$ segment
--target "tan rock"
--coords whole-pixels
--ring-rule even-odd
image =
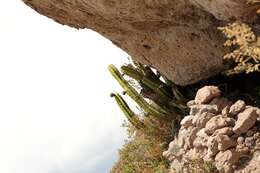
[[[192,115],[188,116],[185,116],[180,123],[182,127],[183,126],[185,128],[186,128],[192,125],[192,123],[194,116],[190,116]]]
[[[219,135],[217,136],[218,148],[221,152],[222,151],[226,150],[237,145],[237,144],[236,140],[233,139],[226,135]]]
[[[224,108],[223,109],[221,112],[222,115],[225,116],[229,116],[229,112],[230,108],[231,107],[227,106]]]
[[[195,101],[196,100],[190,100],[192,101],[188,101],[186,105],[189,107],[190,107],[196,104]]]
[[[204,127],[203,129],[199,130],[196,135],[196,137],[193,143],[193,146],[196,148],[202,148],[207,147],[207,143],[209,136],[205,133],[204,129],[205,131]]]
[[[78,28],[88,28],[96,31],[112,41],[116,45],[123,49],[135,60],[154,67],[177,84],[182,85],[190,84],[209,77],[222,71],[224,67],[222,58],[226,51],[222,46],[224,41],[223,36],[217,29],[219,25],[218,20],[209,13],[193,5],[190,1],[184,0],[94,0],[22,0],[27,4],[36,10],[40,13],[52,18],[59,23]]]
[[[194,116],[192,122],[192,124],[198,128],[204,128],[206,124],[211,118],[215,116],[215,114],[207,112],[202,112],[204,113],[200,114],[199,113]]]
[[[242,145],[243,144],[245,140],[244,137],[240,136],[242,137],[238,137],[237,139],[237,143],[240,145]]]
[[[230,107],[229,114],[234,115],[236,115],[244,110],[246,106],[245,102],[243,100],[239,100],[237,101]]]
[[[189,127],[188,132],[184,138],[184,149],[187,150],[193,147],[193,141],[195,140],[196,136],[197,133],[199,129],[195,127]]]
[[[254,147],[255,143],[255,141],[253,137],[248,137],[244,139],[246,140],[244,142],[245,146],[249,147],[250,148]]]
[[[255,8],[248,5],[247,4],[248,1],[246,0],[233,1],[231,0],[220,0],[222,1],[216,0],[192,0],[191,3],[192,1],[195,5],[199,6],[205,10],[208,11],[213,14],[216,18],[228,20],[228,19],[237,18],[244,19],[250,16],[251,21],[255,16],[253,15],[255,14],[249,14],[250,11]]]
[[[252,108],[247,108],[247,109],[237,115],[238,117],[237,122],[236,120],[235,128],[234,126],[233,130],[235,133],[241,135],[239,134],[245,133],[254,125],[257,119],[257,115],[258,116],[256,112],[256,109]]]
[[[233,132],[231,127],[225,127],[220,129],[219,129],[214,132],[213,135],[214,136],[221,135],[225,135],[230,136],[234,133]]]
[[[230,172],[230,169],[232,169],[232,165],[236,164],[239,161],[240,155],[235,149],[229,149],[231,150],[221,151],[216,155],[215,160],[216,165],[217,169],[225,172],[226,173]]]
[[[198,104],[203,104],[208,103],[213,99],[221,95],[221,92],[218,87],[214,86],[206,86],[202,88],[198,90],[198,91],[195,98],[195,103]]]
[[[226,117],[221,116],[223,115],[219,115],[217,116],[216,116],[210,119],[206,124],[205,128],[205,132],[210,135],[214,133],[217,130],[228,126],[232,126],[234,124],[234,120],[232,118]]]
[[[196,113],[201,114],[205,112],[212,113],[214,114],[219,112],[219,110],[217,106],[218,105],[212,105],[201,104],[197,105],[194,105],[189,108],[191,108],[190,113],[190,115],[195,115],[198,114]]]
[[[222,97],[217,97],[215,98],[208,104],[213,105],[217,105],[218,109],[218,110],[222,110],[227,107],[230,107],[232,104],[233,103],[226,98]]]

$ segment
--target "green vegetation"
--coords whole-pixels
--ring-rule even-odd
[[[151,68],[135,62],[135,63],[122,66],[121,68],[122,74],[114,65],[110,65],[108,68],[111,74],[122,87],[127,95],[136,102],[142,112],[135,113],[120,94],[116,93],[112,93],[111,95],[115,100],[117,104],[124,114],[130,124],[124,125],[128,128],[129,134],[129,139],[120,151],[120,158],[118,162],[114,167],[111,172],[116,173],[166,173],[169,165],[162,155],[162,152],[167,148],[168,144],[173,138],[178,129],[179,122],[183,116],[187,114],[187,108],[185,104],[186,100],[177,87],[164,77],[157,73]],[[127,80],[128,76],[131,80]]]

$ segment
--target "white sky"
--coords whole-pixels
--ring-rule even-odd
[[[119,65],[127,61],[127,54],[117,48],[113,44],[96,33],[88,30],[77,30],[60,25],[45,17],[38,14],[18,0],[0,0],[0,7],[0,173],[107,173],[117,156],[117,150],[123,141],[124,131],[121,127],[123,116],[116,104],[109,96],[110,92],[121,90],[107,70],[107,65],[111,63]]]

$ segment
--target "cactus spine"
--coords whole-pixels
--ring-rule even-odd
[[[165,110],[160,107],[155,108],[155,107],[149,104],[144,98],[140,96],[136,90],[125,80],[117,68],[113,65],[109,65],[109,67],[108,68],[113,77],[115,78],[125,91],[140,107],[146,112],[154,116],[160,117],[165,116],[168,114],[169,114],[169,112]]]
[[[111,94],[111,97],[114,97],[118,105],[128,120],[135,128],[140,129],[144,129],[146,126],[145,125],[136,115],[129,107],[127,103],[125,101],[121,96],[121,95],[117,93],[115,94]]]

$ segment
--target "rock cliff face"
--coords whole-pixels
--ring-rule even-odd
[[[219,93],[219,89],[216,87],[210,86],[212,87],[205,87],[199,90],[194,101],[189,102],[190,111],[190,115],[186,116],[181,122],[181,127],[177,138],[174,139],[170,144],[168,150],[164,152],[164,156],[170,160],[172,169],[187,173],[191,173],[194,168],[198,172],[204,172],[206,171],[190,163],[202,161],[202,162],[210,162],[216,166],[218,172],[223,173],[260,173],[260,110],[259,108],[247,105],[244,101],[239,100],[233,104],[228,100],[215,93]]]
[[[40,13],[56,20],[57,22],[78,28],[89,28],[98,32],[109,39],[115,44],[130,54],[133,59],[152,66],[156,68],[162,73],[177,84],[181,85],[185,85],[193,83],[211,76],[223,70],[222,57],[224,55],[223,38],[217,30],[217,26],[224,22],[236,19],[253,20],[254,16],[255,7],[251,5],[246,4],[246,0],[224,0],[220,1],[216,0],[23,0],[26,4],[30,6]],[[103,57],[107,59],[113,57]]]

